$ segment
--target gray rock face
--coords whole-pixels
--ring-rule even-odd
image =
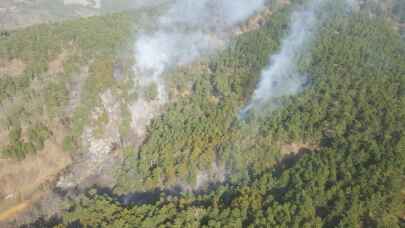
[[[121,110],[119,100],[113,96],[111,90],[108,90],[100,95],[102,102],[102,106],[94,108],[91,119],[93,123],[103,115],[106,115],[108,119],[106,123],[101,125],[93,124],[86,126],[82,135],[82,143],[83,153],[74,163],[66,175],[62,176],[57,185],[58,188],[67,189],[80,185],[85,182],[89,184],[96,182],[99,183],[96,179],[101,179],[104,181],[109,180],[114,181],[108,176],[112,174],[113,164],[117,160],[112,153],[116,144],[120,143],[119,125],[121,120]],[[102,183],[107,185],[114,184],[112,183]]]

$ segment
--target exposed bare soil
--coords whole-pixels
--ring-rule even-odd
[[[63,50],[57,57],[48,63],[48,74],[53,75],[64,72],[64,64],[65,60],[68,56],[68,52],[65,50]]]
[[[249,32],[260,29],[268,20],[273,13],[271,9],[269,8],[267,8],[263,10],[263,11],[256,15],[251,17],[245,24],[240,27],[240,31],[237,32],[237,35],[244,33]]]
[[[286,156],[291,155],[296,155],[305,150],[313,150],[319,147],[317,146],[312,144],[304,143],[291,143],[289,144],[285,144],[281,145],[281,151],[282,155]]]
[[[34,155],[31,155],[22,161],[17,161],[6,159],[0,160],[0,222],[5,220],[12,219],[16,214],[29,207],[30,203],[34,196],[40,195],[42,187],[47,185],[55,180],[60,172],[66,168],[71,162],[70,155],[64,152],[58,140],[48,140],[43,150]]]
[[[9,60],[9,61],[0,59],[0,76],[5,75],[12,76],[14,76],[12,77],[21,75],[24,71],[26,67],[26,64],[20,60],[18,59]]]
[[[7,145],[8,143],[8,131],[4,130],[0,130],[0,145]]]

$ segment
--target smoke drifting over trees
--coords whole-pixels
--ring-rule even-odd
[[[155,29],[151,32],[147,32],[140,34],[135,45],[135,57],[137,62],[135,69],[148,80],[152,80],[158,84],[160,98],[164,99],[164,92],[162,83],[159,79],[163,72],[173,66],[187,64],[193,61],[199,56],[210,53],[221,46],[225,37],[226,30],[239,23],[243,22],[256,11],[260,9],[264,6],[264,0],[255,0],[251,1],[241,0],[222,0],[216,1],[204,0],[200,1],[180,0],[171,3],[167,12],[159,18]]]
[[[331,2],[327,0],[312,0],[292,14],[289,30],[287,35],[282,41],[280,51],[276,54],[270,57],[270,61],[269,66],[262,71],[261,78],[250,102],[241,112],[242,117],[248,113],[252,108],[259,108],[272,100],[285,96],[293,95],[301,91],[308,80],[308,76],[300,68],[300,64],[305,64],[310,58],[309,53],[309,49],[312,45],[313,39],[324,20],[328,18],[333,12],[324,9],[326,4]],[[346,0],[348,5],[354,5],[354,0]],[[271,105],[277,106],[277,102],[272,102]]]
[[[366,227],[370,225],[393,227],[403,224],[403,201],[404,135],[404,46],[398,31],[393,28],[395,20],[372,14],[363,1],[353,8],[348,4],[357,1],[310,0],[238,1],[214,0],[193,1],[189,0],[102,0],[99,12],[103,13],[105,1],[111,2],[111,10],[127,9],[127,12],[39,26],[17,31],[5,31],[0,34],[0,148],[1,161],[0,182],[6,188],[0,189],[0,208],[10,207],[12,212],[24,205],[33,207],[26,209],[30,220],[40,215],[37,225],[44,228],[46,216],[59,211],[53,223],[62,223],[66,226],[112,227],[205,226],[214,227],[235,226]],[[246,102],[247,95],[250,102],[242,114],[253,112],[245,121],[239,121],[237,115]],[[43,158],[32,169],[23,162]],[[59,167],[52,176],[47,172],[55,163]],[[19,159],[23,160],[16,169],[8,168]],[[0,211],[0,228],[5,214],[11,210]],[[92,8],[72,5],[68,8]],[[16,223],[26,223],[19,218]]]

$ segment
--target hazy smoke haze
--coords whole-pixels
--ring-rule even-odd
[[[139,34],[135,46],[135,54],[136,64],[134,68],[143,77],[147,77],[147,80],[152,80],[158,84],[160,98],[164,97],[164,89],[160,77],[164,71],[176,66],[190,63],[200,56],[208,54],[220,47],[223,43],[226,30],[242,22],[258,10],[264,6],[264,0],[201,0],[197,1],[191,0],[178,0],[172,2],[166,12],[158,18],[156,28],[149,32]]]

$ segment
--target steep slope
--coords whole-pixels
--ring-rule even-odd
[[[296,96],[278,98],[279,108],[265,108],[240,120],[239,112],[248,102],[262,70],[268,63],[268,57],[277,52],[289,25],[290,13],[298,7],[294,1],[277,1],[241,26],[225,31],[232,41],[216,54],[199,58],[190,64],[169,69],[161,79],[167,88],[168,103],[160,103],[157,97],[158,87],[142,85],[144,77],[132,69],[137,60],[133,55],[133,41],[139,33],[157,26],[154,22],[162,9],[143,10],[31,27],[21,30],[2,33],[0,40],[0,151],[0,180],[4,184],[0,188],[0,221],[21,215],[11,226],[24,223],[22,211],[28,211],[28,220],[46,214],[60,213],[49,220],[43,216],[30,226],[45,227],[49,225],[104,227],[204,226],[221,227],[273,226],[374,227],[380,226],[397,227],[403,224],[404,155],[404,83],[405,68],[404,47],[391,14],[383,14],[369,5],[362,5],[354,15],[342,17],[338,13],[323,23],[314,43],[299,64],[299,69],[311,76],[304,90]],[[46,162],[50,167],[35,165]]]
[[[195,170],[207,170],[212,161],[223,159],[232,167],[229,174],[230,183],[219,187],[209,193],[181,194],[171,191],[163,192],[145,203],[135,201],[127,205],[121,204],[117,196],[107,196],[93,191],[77,200],[63,217],[63,224],[81,224],[85,226],[149,227],[153,226],[256,227],[276,226],[290,227],[400,227],[403,223],[402,216],[405,209],[403,199],[405,160],[403,132],[405,128],[404,91],[405,80],[404,43],[388,21],[381,17],[370,17],[368,12],[359,12],[352,16],[331,18],[324,27],[311,51],[312,57],[305,67],[311,74],[311,85],[301,95],[284,99],[284,106],[268,115],[259,114],[240,124],[234,114],[246,99],[243,92],[253,88],[237,86],[243,84],[239,80],[254,81],[253,73],[243,71],[237,66],[255,66],[256,59],[248,51],[258,55],[268,41],[260,36],[269,38],[268,33],[283,29],[282,23],[277,24],[274,16],[269,24],[259,31],[244,35],[223,55],[228,58],[209,61],[208,68],[195,78],[193,96],[182,99],[151,125],[151,135],[132,163],[140,163],[125,170],[146,175],[145,182],[131,185],[130,190],[140,186],[144,189],[150,187],[174,183],[171,178],[194,182]],[[294,142],[298,141],[317,142],[317,148],[307,148],[305,153],[295,159],[274,165],[278,142]],[[137,177],[133,176],[123,182],[128,183]]]

